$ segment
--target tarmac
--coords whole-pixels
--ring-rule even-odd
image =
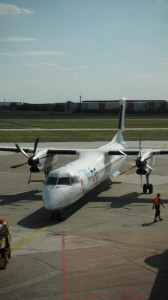
[[[73,300],[98,299],[129,300],[168,300],[168,294],[168,211],[168,155],[162,156],[157,156],[154,167],[159,173],[151,172],[150,181],[154,186],[153,194],[142,194],[142,190],[140,176],[136,175],[135,169],[125,175],[112,179],[108,179],[96,189],[67,209],[65,213],[66,220],[59,223],[51,220],[51,213],[44,208],[41,195],[44,181],[44,173],[32,174],[32,181],[28,186],[29,170],[28,165],[12,170],[11,166],[25,162],[25,157],[21,154],[0,153],[0,216],[8,221],[12,238],[12,254],[5,270],[0,270],[0,299],[42,299]],[[163,221],[154,223],[153,199],[157,192],[161,192],[161,198],[166,208],[161,208],[161,215]],[[99,147],[103,143],[67,143],[41,144],[40,146],[76,148]],[[150,142],[142,142],[142,147],[168,148],[167,142]],[[58,167],[75,158],[71,156],[59,156]],[[128,159],[122,170],[128,169],[133,162]],[[128,147],[138,147],[138,143],[130,142]],[[141,180],[145,183],[145,176]]]

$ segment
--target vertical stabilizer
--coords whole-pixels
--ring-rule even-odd
[[[120,111],[119,118],[118,129],[117,133],[114,138],[113,141],[114,141],[121,144],[125,146],[125,144],[123,136],[124,128],[125,121],[125,117],[126,101],[128,99],[124,98],[122,98],[119,100],[120,106]]]

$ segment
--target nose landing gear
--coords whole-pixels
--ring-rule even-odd
[[[55,211],[57,212],[52,212],[52,221],[56,221],[60,222],[65,220],[65,218],[63,214],[63,211]]]

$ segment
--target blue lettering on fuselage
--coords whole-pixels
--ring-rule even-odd
[[[84,172],[88,180],[88,182],[94,181],[92,182],[94,182],[98,180],[99,178],[99,174],[95,168],[92,169],[88,168],[83,170],[85,171]]]

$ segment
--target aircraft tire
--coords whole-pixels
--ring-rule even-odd
[[[152,194],[153,192],[153,185],[151,184],[149,184],[149,193]]]
[[[65,220],[65,219],[61,211],[55,211],[57,212],[53,212],[52,215],[52,221],[57,221],[61,222],[61,221]]]
[[[146,194],[147,192],[147,188],[148,190],[147,184],[143,184],[143,193]]]
[[[52,215],[52,221],[54,221],[58,219],[58,212],[53,212]]]

